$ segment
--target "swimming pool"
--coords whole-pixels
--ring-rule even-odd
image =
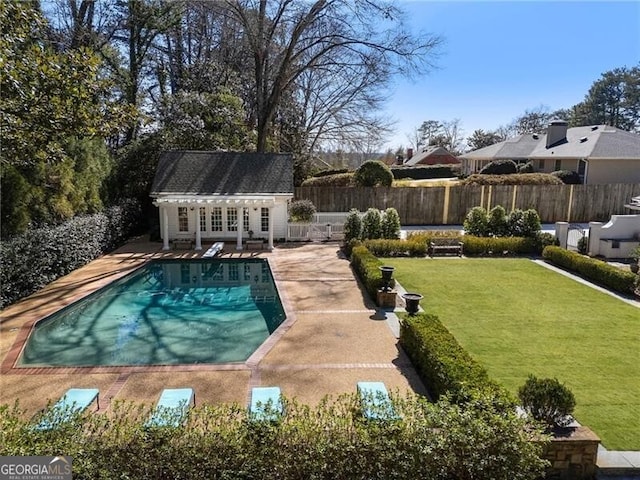
[[[17,367],[197,364],[241,362],[247,359],[286,318],[267,260],[212,259],[207,260],[162,260],[154,261],[100,290],[40,321],[34,326],[17,363]]]

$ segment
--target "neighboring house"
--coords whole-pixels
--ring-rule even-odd
[[[450,164],[459,164],[460,160],[443,147],[437,146],[429,146],[424,148],[418,153],[414,155],[412,149],[408,150],[407,160],[402,164],[406,166],[425,165]]]
[[[518,162],[532,162],[536,171],[546,173],[561,170],[577,171],[585,184],[640,183],[640,135],[604,125],[567,128],[567,121],[551,121],[546,134],[527,134],[518,136],[496,144],[461,155],[463,174],[477,173],[491,161],[509,159]]]
[[[191,151],[169,151],[161,154],[150,194],[154,200],[153,204],[159,207],[161,235],[164,249],[170,249],[169,242],[175,240],[193,240],[196,250],[201,249],[203,241],[236,239],[236,249],[243,249],[243,239],[250,238],[249,231],[257,238],[267,239],[268,249],[273,248],[273,238],[286,238],[288,214],[287,204],[293,197],[293,160],[291,154],[273,154]]]

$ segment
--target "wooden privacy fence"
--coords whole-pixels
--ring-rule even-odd
[[[624,206],[632,197],[640,195],[640,184],[608,184],[604,185],[519,185],[497,186],[463,186],[457,185],[437,187],[295,187],[295,199],[307,199],[313,202],[319,212],[347,212],[353,208],[363,211],[371,207],[382,209],[394,207],[398,212],[403,225],[421,225],[461,224],[469,210],[477,205],[490,209],[500,204],[509,212],[514,209],[536,209],[543,223],[552,223],[558,221],[578,222],[599,221],[608,221],[611,215],[630,213]]]

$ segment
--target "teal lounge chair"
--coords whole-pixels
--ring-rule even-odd
[[[284,407],[281,398],[281,391],[279,387],[254,387],[252,390],[251,401],[249,409],[250,416],[252,420],[263,421],[278,421],[284,413]]]
[[[401,417],[396,412],[387,390],[383,382],[358,382],[357,389],[360,399],[360,404],[363,416],[368,420],[397,420]]]
[[[61,424],[71,420],[73,416],[83,411],[95,401],[99,410],[99,389],[89,389],[71,388],[57,401],[45,416],[35,427],[36,430],[50,430],[55,428]]]
[[[215,242],[203,255],[204,258],[218,256],[216,255],[221,254],[224,248],[224,243],[222,242]]]
[[[184,423],[188,411],[192,403],[195,405],[195,395],[192,388],[182,388],[180,389],[164,389],[150,418],[145,424],[146,428],[161,427],[178,427]]]

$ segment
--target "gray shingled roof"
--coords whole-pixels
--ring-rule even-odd
[[[521,135],[496,144],[466,153],[460,157],[470,159],[489,159],[493,160],[504,159],[567,158],[640,159],[640,135],[603,125],[568,128],[566,137],[567,142],[546,149],[546,134],[537,134],[538,139],[531,134]]]
[[[151,190],[151,197],[163,194],[216,195],[293,193],[293,160],[290,154],[220,152],[198,151],[169,151],[161,154]]]

